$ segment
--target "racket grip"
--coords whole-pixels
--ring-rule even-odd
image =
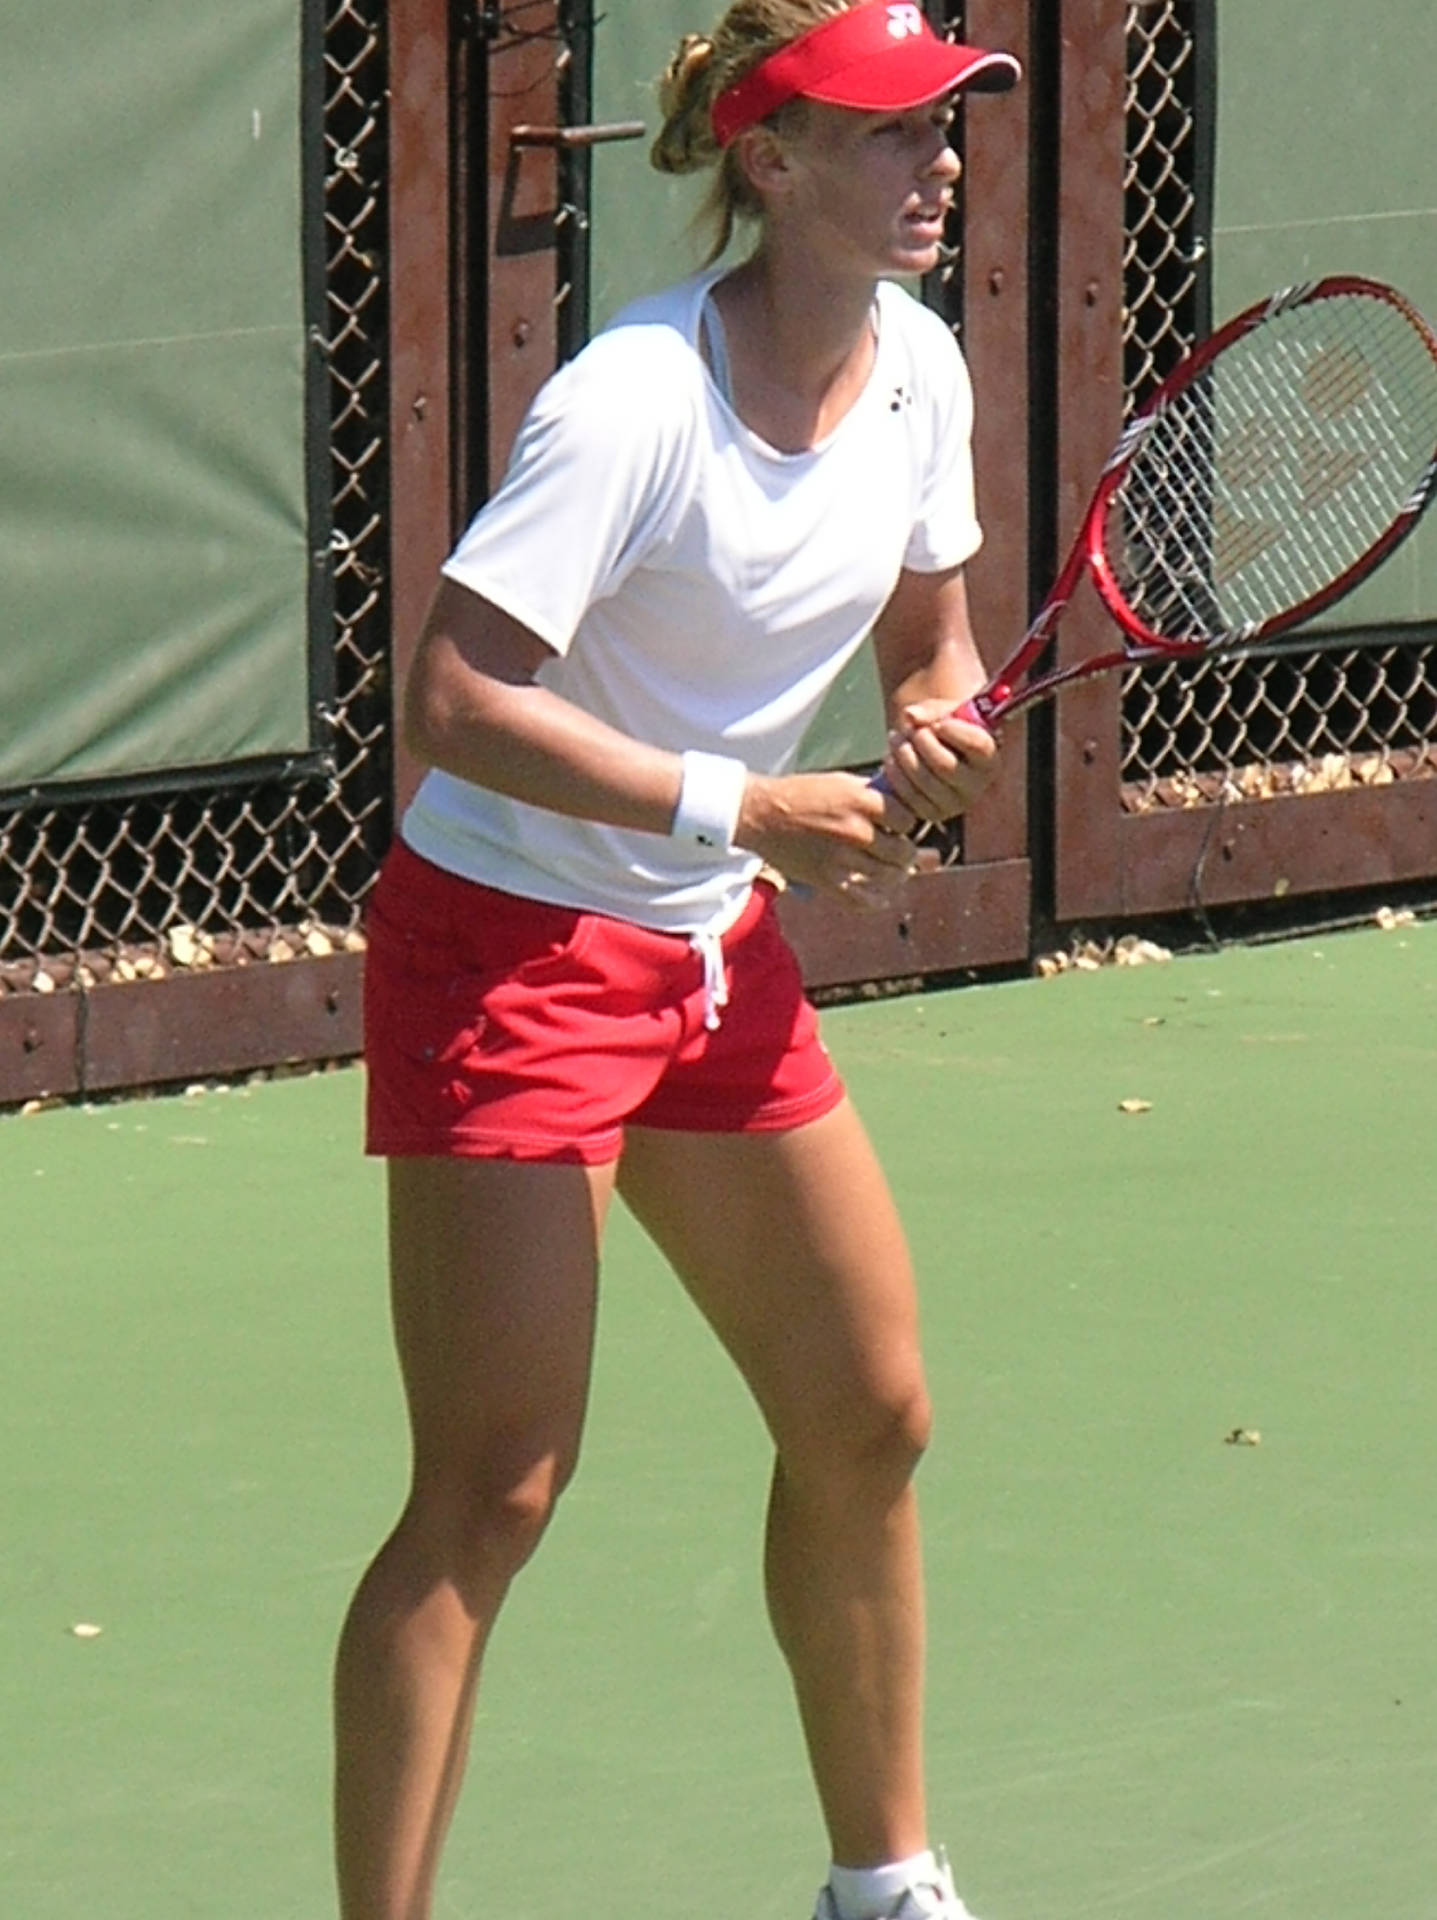
[[[994,729],[994,712],[1008,697],[1011,690],[1002,683],[979,692],[952,709],[952,716],[992,733]],[[893,789],[881,770],[870,780],[870,787],[881,793],[889,793]]]
[[[1002,683],[998,683],[982,690],[963,702],[953,710],[953,716],[990,733],[994,731],[996,718],[1011,695],[1011,689]]]

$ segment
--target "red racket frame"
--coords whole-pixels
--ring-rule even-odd
[[[1151,659],[1203,655],[1228,645],[1251,644],[1291,628],[1335,603],[1373,572],[1412,531],[1437,491],[1437,446],[1421,480],[1386,532],[1336,579],[1295,606],[1243,631],[1240,642],[1230,635],[1188,639],[1156,634],[1126,603],[1103,548],[1103,531],[1110,503],[1147,435],[1167,406],[1230,345],[1282,311],[1346,293],[1381,299],[1400,311],[1426,343],[1437,371],[1437,337],[1413,304],[1389,285],[1360,276],[1334,275],[1279,291],[1239,313],[1186,355],[1131,417],[1104,469],[1063,567],[1021,643],[986,685],[955,711],[991,731],[1006,717],[1080,679],[1116,667]],[[1090,574],[1101,599],[1125,636],[1122,649],[1095,655],[1016,687],[1051,641],[1065,607],[1085,574]]]

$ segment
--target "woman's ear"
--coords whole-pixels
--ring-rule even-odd
[[[792,188],[793,172],[789,150],[780,135],[770,127],[761,124],[744,131],[735,142],[735,155],[740,169],[752,190],[762,198],[782,197]]]

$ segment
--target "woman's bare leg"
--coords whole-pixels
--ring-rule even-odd
[[[592,1356],[598,1245],[614,1170],[504,1162],[414,1159],[390,1165],[390,1252],[394,1325],[413,1438],[412,1486],[402,1516],[355,1593],[340,1640],[335,1683],[337,1869],[342,1920],[427,1920],[440,1849],[461,1782],[482,1648],[511,1580],[533,1549],[577,1458]]]
[[[927,1846],[922,1754],[923,1606],[917,1511],[911,1476],[928,1436],[929,1412],[919,1353],[911,1265],[888,1186],[855,1113],[847,1104],[810,1126],[787,1133],[743,1136],[632,1130],[620,1171],[620,1192],[672,1262],[748,1381],[778,1448],[767,1531],[767,1593],[775,1632],[792,1672],[815,1780],[836,1860],[854,1867],[909,1857]]]

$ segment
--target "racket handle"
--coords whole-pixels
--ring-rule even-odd
[[[1003,708],[1011,695],[1011,688],[1000,682],[982,690],[952,709],[952,716],[992,733]],[[893,790],[881,770],[872,777],[870,784],[875,791],[887,793]]]
[[[995,682],[972,696],[953,710],[955,716],[992,734],[1012,695],[1012,688],[1001,682]]]

